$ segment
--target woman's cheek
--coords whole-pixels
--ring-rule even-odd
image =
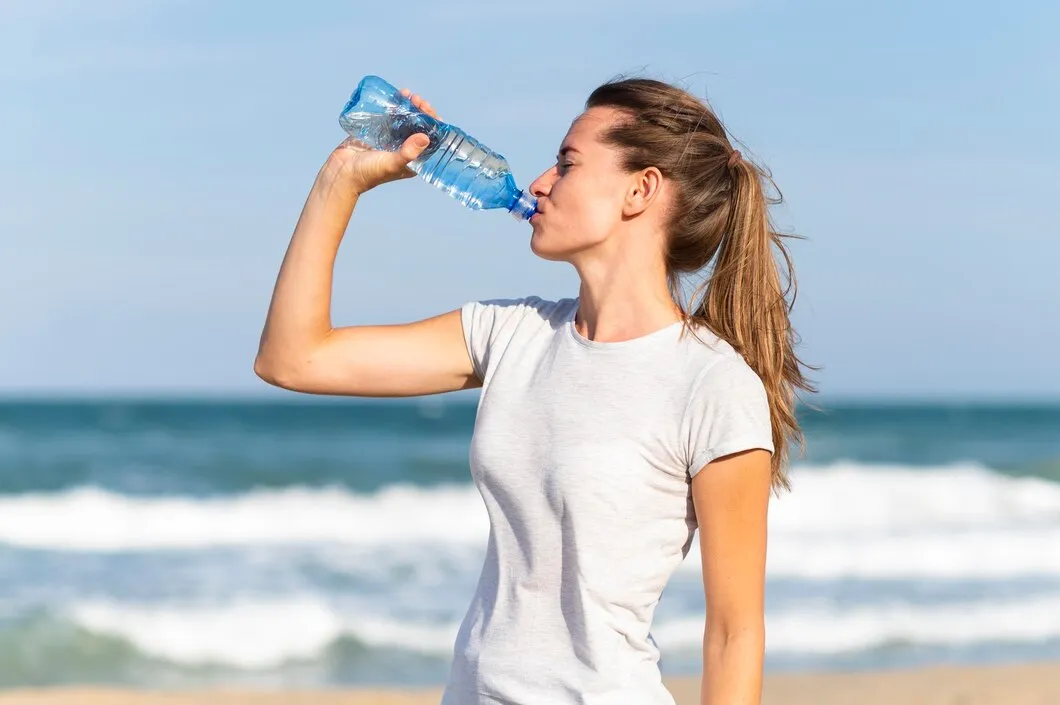
[[[613,199],[602,196],[598,196],[591,199],[587,199],[581,204],[583,225],[598,235],[606,235],[615,227],[621,216],[621,208],[615,204]]]

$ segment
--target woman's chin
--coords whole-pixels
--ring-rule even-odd
[[[568,261],[570,253],[565,249],[550,248],[547,242],[540,237],[536,232],[532,237],[530,242],[531,250],[535,255],[545,260],[554,261]]]
[[[557,253],[553,249],[548,246],[548,242],[539,229],[535,228],[531,236],[530,243],[530,249],[537,256],[547,260],[552,260],[557,259]]]

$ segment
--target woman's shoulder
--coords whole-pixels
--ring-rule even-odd
[[[534,320],[559,324],[571,315],[577,303],[575,298],[548,299],[537,295],[527,295],[521,297],[485,299],[471,302],[465,305],[474,313],[487,316],[494,321],[511,321]]]
[[[688,328],[682,340],[687,363],[686,372],[698,384],[714,380],[737,377],[750,382],[752,377],[757,380],[758,376],[740,353],[730,343],[707,326],[701,324]]]

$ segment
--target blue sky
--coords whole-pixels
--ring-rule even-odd
[[[1060,134],[1055,126],[1060,107],[1060,11],[1056,3],[689,1],[404,2],[392,17],[380,2],[246,3],[185,0],[0,0],[0,296],[0,393],[264,393],[250,369],[276,271],[316,169],[341,137],[337,114],[362,74],[374,73],[427,95],[442,115],[506,155],[522,185],[547,168],[570,121],[594,86],[620,73],[637,73],[673,81],[709,100],[750,155],[770,167],[787,201],[774,214],[781,227],[809,238],[791,243],[800,287],[794,321],[823,393],[834,397],[1060,397],[1060,237]],[[538,261],[528,249],[528,230],[500,212],[470,212],[416,179],[373,191],[358,206],[336,267],[335,324],[398,322],[434,315],[476,297],[575,294],[577,277],[567,265]]]

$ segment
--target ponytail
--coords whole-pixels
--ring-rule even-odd
[[[732,345],[763,381],[769,402],[773,444],[772,473],[774,489],[791,489],[785,469],[788,463],[790,441],[798,442],[804,452],[805,442],[796,417],[796,390],[817,391],[804,376],[793,347],[799,342],[789,318],[798,291],[791,259],[782,238],[797,236],[777,234],[770,222],[767,206],[781,199],[767,199],[762,187],[763,174],[736,150],[726,164],[731,182],[726,226],[718,247],[711,276],[692,296],[693,305],[683,309],[688,323],[705,326]],[[782,286],[781,272],[773,255],[775,247],[784,263],[786,285]]]

